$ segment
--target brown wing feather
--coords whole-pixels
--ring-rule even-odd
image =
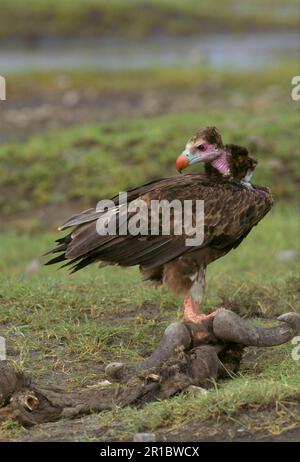
[[[255,187],[252,189],[246,188],[234,181],[229,180],[218,182],[211,181],[204,174],[191,174],[167,178],[156,182],[152,182],[129,191],[128,196],[129,202],[138,198],[145,200],[148,204],[153,199],[165,199],[170,201],[174,199],[187,200],[204,200],[205,216],[205,232],[204,241],[200,247],[190,247],[185,244],[186,235],[178,236],[174,235],[166,236],[100,236],[96,229],[96,221],[100,214],[94,210],[86,211],[67,221],[62,228],[76,227],[65,239],[59,239],[59,246],[51,252],[64,252],[60,256],[51,260],[49,264],[69,259],[75,263],[76,270],[96,261],[101,261],[118,264],[122,266],[142,265],[145,269],[155,268],[173,260],[181,255],[193,253],[200,258],[205,258],[206,264],[237,246],[249,232],[271,208],[273,201],[269,191],[264,188]],[[118,205],[118,197],[114,197],[114,202]]]

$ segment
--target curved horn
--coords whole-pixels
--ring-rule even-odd
[[[230,310],[221,310],[215,317],[213,323],[213,330],[216,337],[226,342],[233,342],[247,346],[268,347],[282,344],[289,341],[300,332],[300,315],[294,312],[283,314],[276,319],[282,324],[271,328],[263,328],[252,325]]]
[[[191,345],[191,336],[187,327],[182,323],[176,322],[167,327],[159,344],[155,351],[147,358],[130,365],[126,365],[123,363],[109,363],[105,370],[106,375],[112,379],[126,381],[130,376],[135,375],[141,372],[155,367],[159,367],[162,363],[174,355],[177,348],[181,346],[186,349]]]

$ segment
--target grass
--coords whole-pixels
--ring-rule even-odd
[[[99,95],[110,96],[114,94],[144,92],[148,90],[159,90],[163,93],[182,89],[187,90],[193,88],[198,89],[200,98],[212,99],[212,94],[217,95],[220,104],[224,103],[227,95],[232,95],[233,91],[237,93],[241,92],[244,98],[256,97],[262,92],[273,93],[275,99],[284,100],[291,91],[291,76],[298,74],[298,63],[291,60],[279,63],[276,67],[267,67],[262,70],[233,71],[229,68],[219,69],[218,72],[206,66],[189,68],[175,67],[152,68],[145,70],[122,70],[114,71],[95,69],[48,71],[30,71],[19,73],[6,74],[7,82],[7,92],[12,100],[22,97],[28,98],[28,94],[37,98],[54,95],[60,97],[67,91],[78,91],[88,96],[92,93],[94,98]]]
[[[294,370],[292,374],[288,374],[288,381],[283,378],[281,381],[276,377],[266,379],[241,375],[222,387],[209,391],[207,395],[195,398],[182,395],[161,403],[151,403],[141,410],[131,409],[117,410],[114,415],[107,413],[99,418],[101,426],[108,426],[113,423],[119,435],[125,439],[129,439],[137,432],[162,432],[162,429],[169,432],[187,426],[191,429],[199,426],[199,422],[220,422],[223,426],[225,422],[234,421],[236,416],[240,421],[240,426],[244,427],[239,411],[243,410],[261,412],[271,404],[275,407],[274,402],[285,403],[292,402],[299,393],[300,382],[299,377],[299,370]],[[268,421],[263,424],[264,429],[271,433],[281,433],[282,429],[276,428],[276,422]],[[300,414],[298,413],[291,418],[290,427],[296,427]],[[284,365],[289,368],[293,367],[292,361],[285,361]],[[202,438],[211,435],[212,428],[203,434]],[[226,435],[226,430],[219,433]],[[186,427],[186,432],[188,436],[188,431]]]
[[[118,91],[131,92],[156,88],[162,91],[182,89],[200,86],[199,110],[150,118],[130,119],[82,126],[32,137],[23,142],[0,146],[0,214],[6,231],[1,234],[0,261],[0,334],[7,338],[9,359],[41,380],[72,389],[93,384],[104,378],[104,365],[113,360],[134,361],[154,350],[166,325],[182,316],[182,300],[142,282],[136,268],[123,270],[112,266],[101,270],[94,266],[72,276],[51,267],[40,267],[42,255],[59,235],[52,230],[73,211],[93,205],[102,197],[114,195],[118,191],[154,178],[175,174],[174,162],[186,140],[199,126],[211,124],[219,126],[226,142],[235,142],[248,146],[259,161],[254,181],[271,187],[276,199],[275,207],[250,234],[239,248],[208,267],[207,288],[203,309],[207,312],[220,305],[233,309],[263,325],[269,325],[276,316],[289,310],[300,313],[299,294],[299,211],[296,202],[299,178],[299,146],[296,134],[299,123],[299,114],[290,96],[291,67],[250,74],[224,72],[210,76],[209,70],[154,70],[146,74],[97,74],[92,71],[66,74],[67,88],[83,91],[86,82],[101,94],[113,94]],[[135,431],[154,431],[167,438],[177,432],[187,436],[204,437],[215,432],[234,436],[241,427],[246,431],[268,435],[299,427],[300,364],[291,358],[292,344],[266,349],[248,349],[239,374],[235,379],[222,382],[204,396],[179,395],[167,401],[149,404],[142,409],[118,408],[92,417],[95,427],[95,434],[89,430],[89,420],[77,420],[79,439],[103,441],[130,439]],[[36,82],[35,91],[59,92],[59,80],[54,75],[41,73],[12,77],[21,84],[12,86],[22,95]],[[36,439],[39,429],[24,430],[11,423],[0,425],[0,439]],[[42,439],[56,427],[58,438],[65,436],[66,423],[43,427]],[[284,250],[293,250],[292,259],[280,260],[277,255]],[[237,96],[244,101],[236,105],[232,102]]]
[[[240,30],[248,28],[297,28],[297,0],[290,0],[283,5],[280,0],[246,1],[242,5],[236,0],[223,0],[221,8],[216,8],[216,3],[208,0],[187,0],[183,2],[176,0],[132,0],[128,1],[116,0],[105,1],[101,0],[63,0],[59,2],[52,0],[43,1],[37,0],[29,0],[25,3],[21,0],[1,0],[0,38],[18,38],[31,40],[42,37],[71,36],[108,36],[117,34],[122,37],[139,38],[156,33],[180,34],[195,33],[214,30]]]

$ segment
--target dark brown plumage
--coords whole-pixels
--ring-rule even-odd
[[[226,254],[232,249],[237,247],[252,229],[269,211],[273,203],[272,196],[267,188],[247,184],[247,177],[254,169],[257,163],[249,154],[246,149],[235,145],[224,145],[218,132],[214,127],[203,130],[190,140],[188,145],[197,144],[199,137],[207,142],[225,150],[230,172],[223,175],[209,163],[205,163],[205,172],[174,176],[152,182],[128,191],[128,203],[142,198],[148,205],[154,199],[171,201],[175,199],[193,201],[193,214],[195,214],[194,203],[196,199],[204,200],[205,217],[204,240],[200,246],[188,247],[185,242],[187,235],[174,235],[174,213],[171,217],[171,235],[145,236],[120,235],[110,236],[100,236],[96,229],[96,221],[101,213],[91,209],[69,219],[60,229],[72,228],[71,233],[57,241],[59,245],[50,252],[60,254],[47,264],[67,261],[67,265],[72,265],[72,270],[76,271],[92,263],[97,262],[127,266],[138,265],[145,278],[158,282],[163,282],[174,292],[187,296],[197,284],[197,294],[192,295],[195,300],[200,300],[204,283],[205,269],[208,264]],[[112,200],[118,207],[118,196]],[[245,183],[241,181],[246,178]]]
[[[233,144],[226,144],[225,148],[228,153],[230,170],[233,178],[240,181],[245,178],[249,169],[252,173],[258,164],[257,160],[250,156],[248,151],[246,148]],[[205,165],[205,171],[210,178],[214,177],[216,180],[217,178],[221,179],[222,175],[213,167],[209,163]]]

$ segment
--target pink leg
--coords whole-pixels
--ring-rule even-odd
[[[203,314],[200,313],[199,308],[199,303],[195,302],[191,296],[187,296],[184,300],[184,322],[199,323],[204,320],[207,320],[212,318],[215,317],[218,312],[224,308],[220,308],[214,311],[207,315]],[[202,332],[194,332],[194,337],[200,340],[204,339],[206,336],[206,334]]]

